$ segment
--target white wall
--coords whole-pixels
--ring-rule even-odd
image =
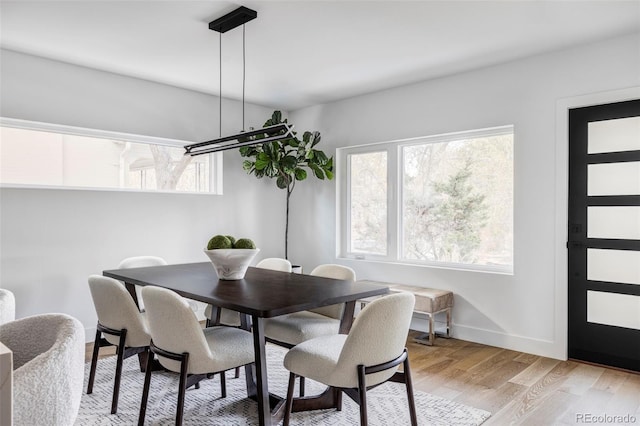
[[[308,271],[319,263],[337,262],[355,267],[359,277],[449,289],[455,292],[454,333],[459,338],[560,358],[566,357],[566,282],[563,273],[565,230],[561,223],[565,208],[566,142],[557,120],[558,105],[568,105],[567,98],[640,85],[640,41],[637,34],[582,47],[296,111],[289,115],[297,130],[320,130],[324,139],[320,148],[331,154],[338,147],[509,124],[515,124],[515,271],[514,276],[336,259],[336,183],[309,179],[299,185],[291,198],[290,258]],[[68,312],[83,321],[91,339],[96,320],[86,283],[86,276],[114,266],[123,257],[140,254],[156,254],[172,262],[204,260],[201,249],[209,235],[220,232],[253,236],[263,250],[260,257],[283,256],[284,193],[274,188],[273,182],[257,180],[241,171],[238,153],[225,153],[224,196],[151,194],[91,191],[0,189],[0,286],[16,292],[18,317],[50,311]],[[207,95],[9,52],[2,51],[0,115],[9,117],[194,141],[217,135],[217,99]],[[225,102],[227,132],[239,130],[239,103]],[[259,127],[272,110],[253,105],[247,110],[250,124]]]
[[[298,129],[315,129],[322,133],[323,141],[320,146],[325,152],[335,154],[335,148],[384,141],[511,124],[515,126],[515,220],[514,276],[414,266],[394,265],[363,261],[336,259],[336,185],[315,181],[301,184],[292,197],[290,257],[307,268],[325,262],[338,262],[354,267],[360,279],[376,279],[451,290],[455,293],[454,336],[464,339],[559,358],[566,358],[566,308],[565,227],[558,220],[566,215],[566,158],[566,140],[561,133],[557,138],[557,127],[566,121],[566,114],[560,114],[560,124],[556,120],[557,106],[567,98],[593,93],[640,86],[640,36],[636,34],[595,44],[530,58],[470,72],[290,112],[290,119]]]
[[[242,171],[240,155],[236,151],[224,153],[224,195],[198,195],[75,190],[0,188],[0,286],[15,292],[18,317],[48,312],[63,312],[77,317],[86,327],[88,340],[92,340],[97,320],[86,281],[89,274],[116,267],[122,258],[137,255],[159,255],[171,263],[208,260],[202,250],[211,236],[220,233],[252,238],[262,250],[257,259],[284,255],[284,192],[276,189],[273,182],[258,180]],[[207,140],[218,135],[218,98],[204,94],[3,50],[0,80],[2,92],[0,116],[191,141]],[[223,107],[224,118],[223,133],[234,133],[241,129],[241,104],[225,100]],[[260,127],[271,114],[272,108],[247,105],[247,126]]]

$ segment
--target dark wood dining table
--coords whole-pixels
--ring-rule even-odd
[[[253,332],[255,356],[255,365],[245,367],[248,396],[257,400],[260,426],[277,423],[282,416],[283,398],[269,394],[265,350],[264,319],[295,312],[341,303],[346,304],[340,326],[340,333],[347,334],[353,321],[356,300],[388,293],[389,289],[385,286],[249,267],[243,280],[220,280],[210,262],[203,262],[103,271],[103,275],[123,281],[137,304],[135,285],[145,286],[150,285],[171,289],[184,297],[206,303],[218,308],[230,309],[240,313],[242,327]],[[319,396],[294,399],[293,411],[333,407],[339,397],[335,389],[329,389]]]

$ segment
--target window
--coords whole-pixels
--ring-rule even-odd
[[[354,258],[504,272],[513,272],[513,126],[496,128],[339,149],[338,154],[344,178],[340,191],[341,221],[340,229],[341,256]]]
[[[4,185],[19,185],[85,188],[102,188],[149,191],[220,193],[221,175],[221,156],[217,154],[204,155],[192,157],[183,155],[183,146],[188,142],[40,123],[9,119],[2,119],[0,130],[0,182]]]

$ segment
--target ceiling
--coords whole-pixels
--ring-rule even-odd
[[[640,1],[591,0],[535,1],[305,1],[163,1],[37,1],[22,0],[0,2],[0,44],[3,48],[213,94],[219,91],[219,34],[208,29],[209,22],[243,5],[258,11],[258,18],[246,24],[246,101],[287,110],[323,103],[473,69],[567,47],[640,31]],[[222,96],[239,100],[242,95],[242,28],[222,34]]]

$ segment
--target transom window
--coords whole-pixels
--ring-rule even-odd
[[[338,149],[338,153],[343,179],[339,192],[340,202],[340,255],[344,257],[512,273],[513,269],[513,147],[514,135],[512,126],[495,128]]]
[[[77,188],[104,188],[126,190],[203,193],[221,193],[221,154],[212,154],[193,157],[184,155],[184,145],[190,142],[111,132],[11,119],[2,119],[0,129],[0,183],[4,185]]]

